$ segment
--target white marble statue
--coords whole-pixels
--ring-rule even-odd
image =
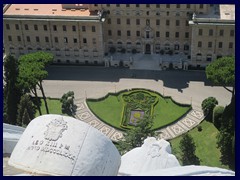
[[[32,120],[25,130],[12,153],[8,164],[15,167],[30,173],[49,175],[77,176],[84,175],[96,176],[107,175],[117,175],[121,160],[121,156],[114,145],[109,138],[108,138],[96,129],[89,125],[79,120],[69,117],[58,115],[43,115]]]
[[[144,143],[141,147],[135,148],[122,156],[121,165],[119,171],[119,175],[129,175],[142,173],[150,171],[157,170],[174,167],[179,167],[180,165],[178,161],[175,156],[171,154],[171,150],[170,143],[162,139],[158,141],[153,137],[152,137],[145,139]]]

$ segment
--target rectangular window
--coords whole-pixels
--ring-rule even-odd
[[[53,30],[56,31],[57,31],[57,26],[55,25],[53,25]]]
[[[136,25],[140,25],[140,19],[136,19]]]
[[[176,8],[180,8],[180,4],[176,4]]]
[[[83,38],[83,43],[86,44],[87,43],[87,39],[85,38]]]
[[[224,30],[220,30],[219,32],[219,36],[224,36]]]
[[[121,22],[120,18],[117,18],[117,24],[121,24]]]
[[[120,4],[116,4],[116,7],[120,7]]]
[[[179,38],[179,32],[176,32],[175,35],[176,38]]]
[[[160,20],[158,18],[156,21],[156,25],[160,25]]]
[[[96,32],[95,26],[92,26],[92,32]]]
[[[107,7],[110,7],[110,4],[107,4]]]
[[[160,4],[156,4],[156,8],[160,8]]]
[[[156,37],[160,37],[160,32],[158,31],[156,31]]]
[[[25,26],[25,30],[29,30],[29,29],[27,24],[23,25]]]
[[[96,44],[96,38],[93,38],[92,41],[93,44]]]
[[[82,26],[82,31],[85,32],[86,31],[86,27],[84,26]]]
[[[170,25],[170,21],[168,20],[166,20],[166,26],[169,26]]]
[[[140,7],[140,5],[138,4],[136,4],[136,7]]]
[[[73,38],[73,42],[76,43],[77,43],[77,38]]]
[[[234,30],[231,30],[230,32],[230,36],[233,37],[234,35]]]
[[[130,19],[127,19],[126,22],[127,25],[130,25]]]
[[[64,37],[64,43],[68,43],[68,38],[66,37]]]
[[[10,30],[10,25],[8,24],[6,24],[6,29],[9,30]]]
[[[170,8],[170,4],[166,4],[166,8]]]
[[[38,31],[36,30],[38,30],[38,26],[36,25],[34,25],[34,30]]]
[[[233,47],[233,42],[230,42],[229,44],[229,48],[232,49]]]
[[[45,42],[49,43],[47,42],[49,42],[49,37],[45,37]]]
[[[209,31],[209,36],[213,36],[213,30],[211,28]]]
[[[26,38],[27,42],[30,42],[30,37],[28,35]]]
[[[130,4],[126,4],[126,7],[130,7]]]
[[[47,25],[44,25],[43,27],[44,31],[47,31]]]
[[[10,41],[12,41],[12,37],[10,36],[8,36],[8,41],[12,42]]]
[[[166,32],[166,38],[169,38],[169,32]]]
[[[17,40],[20,42],[21,41],[21,37],[19,36],[17,36]]]
[[[108,24],[111,24],[111,19],[109,17],[108,22]]]
[[[37,35],[36,38],[36,42],[40,42],[40,39]]]
[[[128,30],[127,32],[127,36],[131,36],[131,31]]]
[[[208,42],[208,48],[212,48],[212,42]]]
[[[56,44],[57,42],[58,44],[58,37],[56,37],[54,39]]]
[[[176,20],[176,26],[180,26],[180,20]]]
[[[198,47],[202,48],[200,47],[202,47],[202,42],[200,41],[198,41]]]
[[[140,35],[140,31],[136,31],[136,36],[139,37]]]
[[[19,30],[19,25],[17,24],[15,24],[15,29],[18,30]]]
[[[203,30],[201,29],[199,29],[198,34],[200,36],[202,36],[203,32]]]
[[[75,33],[76,29],[76,26],[73,25],[72,27],[72,31],[74,31]]]
[[[185,32],[185,38],[189,38],[189,32]]]
[[[111,36],[112,36],[112,31],[110,30],[108,30],[108,35]]]
[[[203,4],[200,4],[199,8],[202,9],[203,9]]]
[[[220,42],[219,41],[218,48],[222,48],[223,44],[224,43]]]
[[[189,23],[187,19],[185,22],[185,26],[189,26]]]
[[[62,25],[63,31],[67,31],[66,26],[67,25],[63,25],[63,27]]]
[[[188,9],[190,9],[191,5],[189,4],[187,4],[186,7]]]
[[[146,4],[146,7],[149,8],[150,6],[150,4]]]
[[[118,37],[119,36],[121,36],[121,31],[119,29],[117,32]]]
[[[95,7],[99,6],[97,5],[99,4],[94,4]]]

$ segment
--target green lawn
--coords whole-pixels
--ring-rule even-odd
[[[154,129],[160,127],[164,126],[170,123],[171,123],[177,119],[188,111],[190,107],[182,107],[176,104],[169,98],[163,98],[160,96],[158,96],[159,100],[157,104],[154,109],[154,115],[156,116],[154,121],[154,125],[153,127]]]
[[[188,132],[193,138],[196,145],[196,154],[199,158],[201,162],[201,165],[211,166],[215,167],[226,168],[228,169],[228,167],[221,164],[220,159],[220,154],[221,154],[216,144],[217,139],[216,138],[218,131],[213,124],[208,122],[204,120],[200,125],[202,127],[202,131],[200,133],[197,128],[197,127]],[[169,141],[171,142],[172,148],[172,153],[176,156],[180,163],[181,163],[180,158],[180,154],[179,143],[182,138],[181,136],[179,137]]]
[[[121,98],[117,98],[117,96],[110,95],[110,96],[102,101],[97,102],[93,102],[87,101],[88,106],[91,110],[95,114],[101,119],[105,122],[115,127],[117,127],[121,129],[120,126],[122,110],[123,110],[123,105],[122,100]]]
[[[87,103],[92,112],[95,114],[102,120],[108,124],[119,129],[125,130],[120,127],[121,119],[122,121],[123,105],[122,94],[121,94],[117,96],[115,95],[110,95],[106,98],[102,100],[97,102],[87,101]],[[154,113],[155,117],[154,122],[153,129],[156,129],[168,124],[169,124],[175,121],[189,110],[190,106],[188,107],[182,107],[176,104],[169,98],[163,98],[160,96],[154,93],[154,97],[156,95],[159,100],[155,107],[154,108]]]
[[[62,115],[63,114],[61,110],[62,102],[61,104],[60,100],[56,99],[47,99],[48,109],[49,107],[49,113],[52,114],[58,114]],[[43,99],[41,99],[41,108],[42,114],[46,114],[46,110],[45,105]],[[38,117],[39,115],[39,113],[37,109],[36,112],[35,117]]]

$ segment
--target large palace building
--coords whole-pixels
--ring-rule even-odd
[[[6,54],[11,54],[17,57],[23,54],[38,51],[44,51],[53,53],[55,57],[55,63],[76,64],[90,64],[110,66],[117,66],[122,64],[129,67],[134,63],[138,63],[138,59],[146,58],[150,55],[153,59],[157,59],[158,65],[163,68],[167,68],[172,61],[176,68],[185,68],[189,66],[198,66],[203,67],[217,58],[224,56],[234,56],[235,52],[235,5],[203,4],[6,4],[3,9],[4,31],[4,46]],[[173,60],[177,58],[177,63]]]

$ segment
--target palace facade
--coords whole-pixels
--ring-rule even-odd
[[[55,57],[55,63],[78,64],[88,64],[103,65],[113,58],[117,58],[116,54],[124,55],[131,57],[137,54],[149,54],[163,58],[169,56],[168,59],[174,56],[182,55],[185,65],[198,66],[204,67],[210,62],[222,56],[235,56],[235,5],[203,4],[6,4],[3,10],[4,47],[7,54],[11,54],[17,57],[23,54],[38,51],[52,52]]]

